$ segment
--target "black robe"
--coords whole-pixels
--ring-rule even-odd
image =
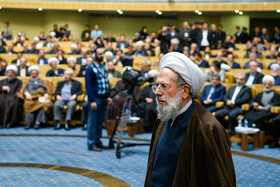
[[[267,130],[268,126],[267,125],[268,122],[273,116],[270,111],[271,110],[265,111],[267,110],[256,110],[251,107],[251,110],[247,113],[245,114],[244,118],[247,118],[249,126],[252,126],[253,123],[255,123],[257,128],[259,128],[262,130]],[[261,93],[260,93],[250,101],[251,105],[255,102],[264,107],[264,105],[262,102],[263,92]],[[271,98],[271,102],[272,106],[276,106],[280,105],[280,101],[279,97],[277,93],[273,91],[273,97]]]
[[[22,100],[18,99],[16,95],[17,93],[20,89],[22,85],[22,83],[19,79],[15,78],[14,80],[10,82],[6,79],[0,81],[0,126],[3,125],[10,123],[14,125],[19,122],[19,117],[21,117],[22,111]],[[4,86],[9,86],[10,88],[10,92],[8,93],[2,90],[3,85]],[[5,120],[6,118],[6,122]]]

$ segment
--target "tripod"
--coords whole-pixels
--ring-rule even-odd
[[[131,119],[131,108],[132,102],[134,98],[133,94],[129,91],[132,89],[128,89],[128,94],[125,99],[122,111],[121,114],[120,121],[120,123],[118,118],[116,119],[116,123],[115,125],[109,141],[109,145],[108,147],[113,149],[114,147],[114,143],[117,142],[116,155],[117,158],[121,158],[121,154],[120,150],[123,148],[127,147],[138,146],[150,145],[150,143],[128,143],[122,142],[122,140],[124,129],[127,126],[133,126]],[[120,132],[117,141],[116,141],[113,140],[118,126],[120,127]],[[138,121],[133,121],[136,122]]]

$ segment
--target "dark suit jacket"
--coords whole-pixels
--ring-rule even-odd
[[[261,84],[262,82],[262,80],[264,76],[262,73],[257,72],[254,79],[253,84]],[[246,81],[247,81],[250,75],[250,71],[249,73],[246,73]]]
[[[85,75],[85,71],[87,67],[86,65],[82,65],[80,68],[80,70],[77,76],[80,77],[84,77]]]
[[[12,59],[12,64],[17,64],[17,60],[19,59],[14,59],[13,61]]]
[[[202,60],[202,62],[197,66],[202,67],[208,68],[209,66],[209,65],[208,61]]]
[[[202,35],[203,31],[202,30],[198,33],[197,38],[197,44],[199,48],[201,47]],[[207,39],[209,43],[209,46],[211,46],[212,38],[212,34],[210,30],[208,30]]]
[[[37,50],[30,50],[32,49],[28,50],[24,53],[27,54],[39,54],[39,50],[35,49]]]
[[[20,66],[17,67],[18,69],[16,76],[20,76],[20,68],[21,70]],[[29,76],[28,69],[27,65],[25,68],[26,72],[26,76]]]
[[[232,62],[232,64],[231,68],[234,69],[240,69],[241,68],[240,64],[236,62]]]
[[[82,64],[82,59],[87,59],[87,57],[80,57],[78,58],[77,59],[77,64]]]
[[[211,100],[212,98],[214,104],[215,103],[218,101],[222,101],[224,97],[225,93],[225,87],[221,84],[217,86],[214,91],[210,98]],[[202,103],[206,100],[212,87],[214,86],[212,85],[206,85],[203,90],[201,94],[200,95],[200,99]]]
[[[76,94],[77,96],[82,94],[83,92],[82,93],[81,83],[79,81],[73,80],[72,79],[71,95],[72,95]],[[57,86],[55,92],[55,96],[60,95],[61,97],[61,91],[63,87],[66,82],[67,81],[61,81],[57,83]]]
[[[44,64],[48,64],[48,60],[45,58],[38,58],[37,64],[38,63],[39,65],[40,60],[43,59],[44,60]]]
[[[46,73],[46,77],[58,77],[60,75],[64,75],[64,71],[66,70],[59,68],[58,69],[58,75],[56,74],[55,73],[52,69],[50,70]]]
[[[126,49],[129,45],[130,44],[126,41],[124,44],[124,46]],[[117,42],[117,46],[115,47],[120,48],[121,47],[121,43],[123,42]]]
[[[239,92],[235,100],[235,106],[237,106],[241,107],[242,104],[247,103],[248,103],[251,98],[251,88],[247,87],[248,86],[243,86]],[[236,86],[232,86],[234,87],[230,87],[228,91],[224,97],[224,102],[228,101],[226,100],[231,100],[232,97],[236,88]]]
[[[244,66],[243,65],[243,69],[249,69],[250,67],[249,68],[250,62],[246,62]],[[260,62],[256,62],[258,63],[258,68],[259,66],[262,70],[263,68],[263,64]]]

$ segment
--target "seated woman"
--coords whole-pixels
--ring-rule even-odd
[[[266,125],[272,116],[270,109],[273,105],[274,106],[280,105],[280,102],[279,97],[277,93],[271,89],[274,84],[275,80],[274,79],[271,75],[265,75],[262,80],[265,87],[264,88],[264,92],[258,94],[256,97],[251,100],[250,105],[251,108],[249,112],[245,114],[245,118],[247,118],[249,123],[249,126],[252,126],[252,124],[256,124],[256,127],[261,129],[262,130],[267,130],[267,126]]]
[[[46,112],[49,112],[50,107],[52,107],[52,102],[49,101],[49,94],[52,94],[52,88],[50,84],[46,81],[42,79],[38,78],[38,77],[40,70],[38,66],[34,65],[33,65],[28,68],[28,71],[31,77],[29,81],[24,83],[23,84],[18,94],[17,95],[18,97],[24,100],[24,109],[26,124],[25,129],[29,129],[34,123],[35,120],[35,122],[34,129],[39,129],[41,124],[45,124],[46,122]]]

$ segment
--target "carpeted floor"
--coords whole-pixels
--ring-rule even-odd
[[[115,150],[104,150],[100,153],[88,151],[86,145],[86,132],[81,130],[81,128],[76,128],[69,131],[62,130],[55,131],[51,128],[43,128],[37,131],[32,129],[27,131],[20,127],[9,129],[0,129],[0,186],[143,186],[145,176],[148,153],[149,146],[139,146],[126,148],[121,151],[122,159],[116,159]],[[234,152],[233,157],[236,173],[238,186],[280,186],[280,149],[269,149],[266,147],[262,149],[252,149],[249,145],[248,156],[243,156],[239,145],[232,143],[232,149]],[[137,135],[134,137],[136,138],[149,140],[151,136],[150,132],[145,134]],[[254,158],[254,155],[258,156],[268,157],[275,160],[271,161],[266,161]],[[104,137],[103,143],[108,145],[108,139]],[[106,131],[102,134],[106,136]]]

